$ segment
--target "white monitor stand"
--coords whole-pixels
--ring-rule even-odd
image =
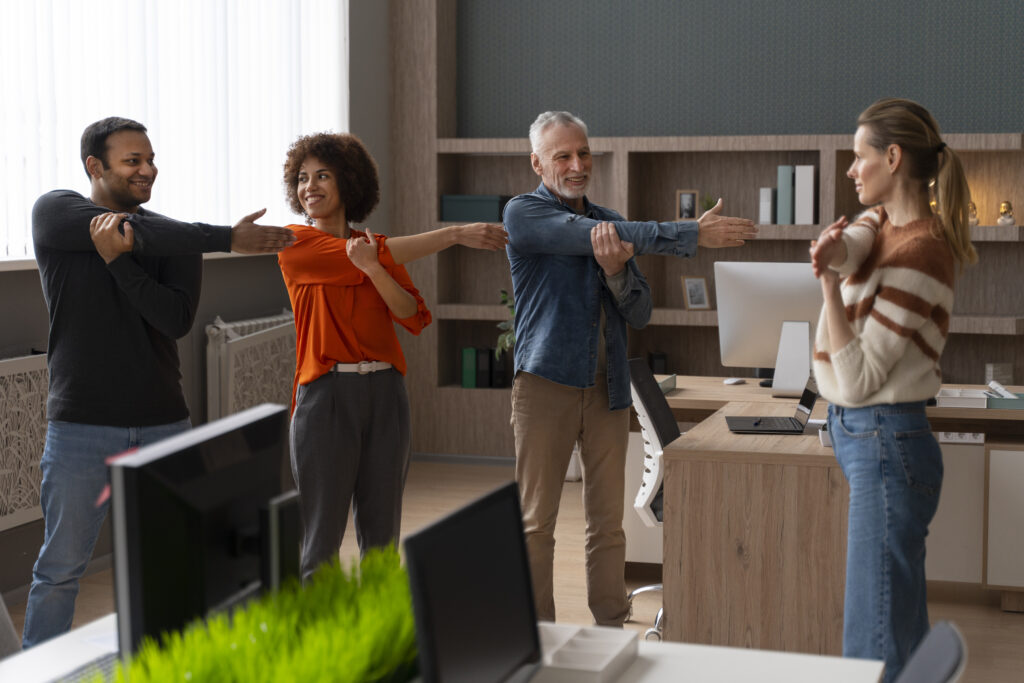
[[[782,324],[772,387],[772,397],[800,397],[810,376],[811,349],[810,344],[810,324],[806,322],[787,321]]]

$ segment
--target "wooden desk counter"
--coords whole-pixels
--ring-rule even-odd
[[[722,385],[720,378],[677,378],[679,389],[667,395],[672,408],[710,415],[665,449],[663,574],[666,640],[834,655],[841,653],[843,598],[845,579],[846,525],[849,488],[831,449],[821,446],[816,435],[741,435],[728,432],[724,415],[793,415],[797,399],[776,399],[752,380],[743,385]],[[1024,435],[1024,410],[930,407],[926,410],[934,430],[980,432],[989,435]],[[819,400],[812,417],[823,419],[827,403]],[[742,394],[751,400],[722,403],[724,397]]]
[[[795,402],[729,404],[671,444],[665,451],[664,563],[663,573],[666,640],[834,655],[841,654],[848,487],[831,449],[820,446],[817,436],[739,435],[729,432],[724,419],[725,414],[793,415]]]
[[[676,388],[665,395],[679,422],[699,422],[731,402],[748,402],[775,403],[795,406],[797,398],[772,398],[770,388],[760,387],[756,378],[746,378],[743,384],[725,385],[720,377],[676,376]],[[957,408],[929,406],[926,411],[933,430],[985,433],[989,435],[1024,436],[1024,410],[971,408]],[[982,385],[958,385],[943,385],[958,388],[987,389]],[[1006,387],[1012,391],[1024,393],[1024,387]],[[827,405],[824,399],[819,398],[819,406]]]
[[[759,386],[759,380],[755,378],[745,378],[744,384],[724,385],[722,377],[676,376],[676,388],[665,395],[678,421],[688,421],[699,422],[731,402],[790,402],[795,405],[797,399],[783,399],[771,397],[771,388]]]

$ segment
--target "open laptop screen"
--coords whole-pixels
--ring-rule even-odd
[[[816,382],[813,377],[808,379],[797,408],[795,417],[801,424],[806,425],[809,419],[818,395]]]
[[[541,652],[517,486],[513,481],[406,538],[404,544],[416,625],[422,681],[441,681],[445,683],[505,681],[526,681],[541,664]]]

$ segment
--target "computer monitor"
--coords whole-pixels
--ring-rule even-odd
[[[730,367],[757,368],[775,368],[773,395],[800,396],[810,373],[811,351],[815,331],[823,303],[821,287],[809,263],[719,261],[714,264],[718,312],[718,325],[722,366]],[[784,323],[794,323],[787,326],[783,335]]]
[[[282,459],[287,457],[288,411],[284,406],[264,404],[169,438],[113,460],[110,467],[114,555],[114,572],[119,646],[123,658],[136,651],[144,636],[158,637],[163,632],[180,629],[194,619],[232,607],[276,585],[284,576],[298,576],[300,525],[295,491],[282,494]]]
[[[481,681],[527,681],[541,665],[542,658],[517,485],[513,481],[404,539],[404,546],[414,610],[421,675],[424,683],[477,683]]]

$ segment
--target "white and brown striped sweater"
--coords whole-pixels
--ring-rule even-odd
[[[841,289],[847,317],[855,334],[854,339],[841,349],[833,349],[829,337],[824,308],[817,328],[814,355],[814,370],[820,392],[829,402],[846,407],[854,407],[924,400],[935,396],[941,383],[940,357],[946,341],[952,309],[955,266],[952,250],[939,235],[936,218],[923,219],[896,228],[880,207],[864,213],[842,232],[849,258],[837,270],[843,279]]]

